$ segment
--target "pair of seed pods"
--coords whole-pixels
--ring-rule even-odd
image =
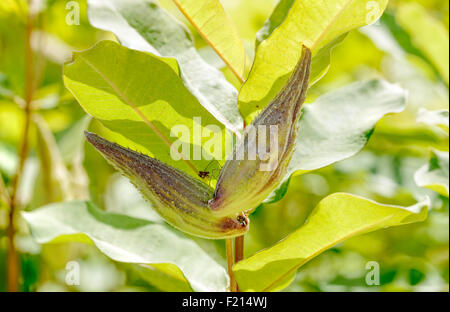
[[[286,174],[294,149],[301,106],[305,100],[310,73],[311,53],[308,48],[303,47],[301,58],[294,71],[285,86],[244,132],[242,139],[237,143],[220,172],[214,192],[209,186],[179,170],[165,164],[158,160],[136,152],[111,142],[93,133],[85,132],[86,138],[105,158],[134,184],[157,212],[170,224],[182,231],[193,235],[211,239],[229,238],[241,235],[248,231],[249,221],[245,213],[254,209],[277,187]],[[277,146],[269,151],[278,154],[268,159],[275,159],[275,163],[270,164],[271,170],[260,170],[262,164],[268,161],[266,157],[248,158],[249,151],[255,150],[258,143],[258,135],[250,135],[250,130],[259,126],[277,126]],[[245,157],[236,157],[238,154]]]

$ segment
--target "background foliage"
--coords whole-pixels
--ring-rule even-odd
[[[330,60],[329,72],[310,89],[307,102],[311,103],[321,96],[356,81],[383,78],[409,91],[406,109],[401,113],[383,117],[362,152],[348,159],[315,171],[293,176],[286,194],[280,201],[259,207],[252,216],[250,231],[246,237],[246,257],[273,245],[300,227],[321,199],[336,192],[346,192],[372,199],[383,204],[413,206],[427,194],[432,201],[427,221],[367,234],[346,240],[306,264],[292,278],[293,282],[283,291],[449,291],[449,212],[448,189],[448,153],[448,51],[449,3],[443,0],[391,0],[380,20],[374,24],[351,32],[334,48],[330,59],[325,57],[325,68]],[[165,225],[127,181],[115,172],[93,148],[85,142],[81,131],[86,128],[108,137],[118,136],[110,130],[121,131],[120,121],[99,122],[88,118],[82,108],[96,116],[91,98],[79,96],[81,107],[63,85],[62,64],[72,59],[72,51],[86,50],[102,39],[117,41],[101,19],[88,21],[86,1],[77,1],[81,9],[80,25],[69,25],[66,20],[69,11],[64,0],[46,0],[38,9],[37,28],[33,35],[36,89],[33,106],[38,110],[30,134],[31,149],[19,190],[26,211],[30,212],[45,204],[75,199],[92,215],[114,223],[114,213],[130,216],[128,236],[119,245],[137,241],[157,228],[166,236],[152,239],[159,243],[143,253],[136,253],[134,260],[138,263],[155,260],[152,248],[172,256],[173,246],[180,246],[177,251],[195,255],[199,266],[211,269],[209,281],[194,282],[203,274],[190,267],[188,273],[171,264],[136,265],[121,263],[121,257],[106,247],[110,236],[101,237],[107,257],[92,245],[61,240],[52,244],[38,244],[50,240],[45,237],[31,238],[29,222],[45,216],[28,214],[16,217],[19,227],[15,242],[19,251],[22,277],[20,285],[22,291],[158,291],[223,290],[224,241],[208,241],[187,237]],[[159,40],[151,41],[159,55],[176,54],[185,59],[179,66],[188,79],[193,79],[189,91],[179,85],[178,101],[192,103],[206,118],[211,118],[200,105],[217,105],[225,120],[238,131],[242,120],[232,100],[236,95],[232,85],[239,89],[239,77],[248,75],[256,46],[274,30],[280,17],[274,15],[267,21],[275,7],[281,14],[290,1],[258,0],[222,0],[225,11],[236,26],[238,34],[231,31],[226,36],[241,36],[246,53],[246,60],[222,47],[218,48],[231,66],[226,66],[205,41],[205,35],[195,29],[171,0],[159,0],[160,4],[189,29],[194,38],[187,38],[181,28],[161,28],[160,32],[180,38],[179,45],[170,51]],[[25,84],[24,43],[25,30],[24,1],[3,0],[0,4],[0,180],[8,187],[18,164],[18,153],[24,117],[22,110]],[[6,264],[8,207],[0,200],[0,291],[6,290]],[[201,71],[212,66],[226,77],[218,87],[230,98],[220,98],[210,89],[201,89],[205,82],[195,80]],[[247,97],[245,89],[239,96],[239,109],[248,122],[256,108],[267,102],[274,90],[261,90],[257,97],[260,101]],[[381,286],[368,286],[365,281],[366,265],[370,261],[379,262],[381,271]],[[77,261],[81,268],[81,285],[69,286],[65,281],[68,261]],[[77,215],[78,227],[88,233],[102,230],[90,226],[90,217]],[[132,76],[142,83],[155,83],[140,67]],[[170,79],[176,81],[179,69],[175,65],[153,59],[158,66],[172,68]],[[63,77],[68,88],[77,79],[76,73],[66,69]],[[154,13],[155,23],[162,25],[172,17]],[[72,234],[67,228],[57,228],[58,220],[53,214],[56,232]],[[284,79],[284,72],[275,72],[271,79]],[[128,45],[115,30],[123,45],[139,50],[139,46]],[[329,137],[347,135],[330,129]],[[99,90],[85,85],[91,97]],[[166,124],[184,122],[181,115]],[[315,153],[300,158],[313,161]],[[122,144],[131,145],[130,140],[122,137]],[[315,114],[313,105],[307,114]],[[316,104],[331,103],[320,99]],[[259,79],[254,72],[249,79]],[[88,199],[96,206],[83,203]],[[259,71],[257,61],[253,70]],[[125,31],[122,38],[130,38]],[[87,238],[77,237],[82,243]],[[145,142],[149,137],[138,138]]]

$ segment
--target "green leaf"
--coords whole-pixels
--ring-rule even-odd
[[[396,19],[400,26],[402,27],[410,34],[413,45],[422,51],[422,52],[436,68],[445,82],[449,85],[449,36],[448,31],[443,24],[434,18],[418,3],[402,3],[399,7],[396,15]]]
[[[315,53],[312,59],[310,78],[310,85],[312,85],[322,78],[326,73],[330,67],[331,55],[332,49],[346,38],[346,34],[343,34],[332,41]],[[284,20],[287,16],[295,0],[281,0],[277,5],[271,15],[266,21],[263,27],[258,31],[257,35],[256,46],[258,47],[260,43],[267,39],[272,33]]]
[[[271,203],[278,201],[284,196],[288,181],[286,180],[293,174],[300,174],[321,168],[350,157],[356,154],[365,146],[372,134],[376,123],[385,115],[389,113],[398,113],[404,110],[406,99],[406,95],[404,90],[397,86],[381,80],[373,80],[364,82],[358,82],[329,93],[317,99],[314,103],[303,106],[303,110],[299,122],[299,127],[294,154],[291,160],[285,182],[264,202]]]
[[[320,202],[311,213],[306,223],[279,243],[240,262],[233,267],[240,289],[247,291],[267,291],[278,289],[280,284],[285,284],[295,274],[296,270],[316,256],[337,244],[351,237],[384,228],[426,220],[429,203],[429,199],[408,208],[382,204],[350,194],[336,193],[327,197]]]
[[[313,0],[295,1],[280,26],[274,29],[271,35],[258,46],[253,67],[247,80],[241,89],[239,96],[239,109],[248,124],[274,97],[286,82],[298,61],[300,57],[302,44],[310,48],[314,55],[322,54],[320,62],[316,62],[312,68],[312,75],[310,81],[313,82],[322,76],[329,65],[326,61],[329,57],[323,61],[323,56],[329,55],[333,40],[338,43],[344,34],[351,30],[371,23],[380,17],[387,4],[387,0],[370,1],[366,0],[332,0],[325,3]]]
[[[172,264],[153,264],[151,265],[147,265],[133,266],[133,270],[137,272],[141,278],[148,282],[159,289],[160,291],[169,292],[191,292],[193,291],[183,274],[178,267]]]
[[[329,93],[319,98],[312,105],[305,105],[299,124],[299,130],[295,152],[290,164],[290,172],[301,170],[305,171],[315,170],[352,156],[361,150],[369,139],[377,122],[385,115],[389,113],[398,113],[404,110],[406,102],[406,92],[398,86],[389,83],[383,80],[372,80],[364,82],[358,82]]]
[[[448,152],[443,152],[434,150],[430,159],[429,163],[425,165],[418,170],[415,175],[415,180],[417,185],[423,187],[431,189],[440,194],[444,196],[449,197],[449,156]]]
[[[285,19],[295,0],[280,0],[276,6],[270,16],[265,22],[262,28],[257,32],[256,37],[256,46],[259,46],[259,44],[268,38],[272,33]]]
[[[423,108],[419,110],[417,118],[417,122],[425,123],[426,124],[432,126],[438,126],[448,133],[449,131],[449,109],[445,110],[445,109],[442,110],[430,111]]]
[[[208,141],[221,143],[226,130],[197,100],[186,88],[180,78],[180,74],[175,59],[158,57],[147,53],[129,49],[111,41],[102,41],[89,50],[74,55],[74,61],[64,66],[64,83],[87,113],[99,120],[105,128],[101,135],[109,140],[153,157],[197,177],[198,172],[204,170],[211,161],[204,157],[196,157],[195,153],[218,159],[224,159],[226,151],[218,149],[208,151],[201,147]],[[180,161],[171,156],[170,148],[175,141],[185,143],[187,148],[177,152],[175,146],[175,155]],[[175,126],[184,128],[189,131],[185,136],[173,131]],[[209,125],[216,125],[217,135],[212,136],[211,131],[205,127]],[[213,137],[201,136],[204,131]]]
[[[23,216],[30,227],[33,236],[39,244],[48,243],[75,242],[92,243],[103,253],[115,261],[128,263],[151,264],[170,264],[175,265],[181,270],[193,289],[197,291],[226,291],[228,280],[225,269],[212,259],[198,244],[175,231],[171,230],[168,226],[122,215],[104,212],[88,202],[73,201],[64,203],[52,204],[31,212],[24,212]]]
[[[149,52],[158,55],[176,57],[182,72],[182,78],[186,86],[205,108],[231,131],[237,133],[242,129],[243,121],[236,104],[237,100],[237,91],[225,78],[221,72],[205,62],[197,52],[191,35],[186,28],[152,0],[88,0],[88,13],[90,22],[94,27],[113,32],[124,46],[134,49]]]
[[[219,0],[206,0],[202,1],[192,0],[174,0],[174,2],[183,14],[195,28],[206,42],[212,47],[237,77],[242,81],[245,68],[245,51],[244,46],[240,38],[237,30],[230,18],[226,14]]]

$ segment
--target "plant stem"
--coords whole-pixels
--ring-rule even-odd
[[[244,259],[244,235],[243,235],[235,238],[235,249],[234,262],[237,263],[242,260]],[[237,290],[239,293],[239,288],[237,284]]]
[[[232,272],[233,260],[233,248],[232,243],[233,245],[232,239],[228,238],[230,239],[226,239],[226,248],[227,264],[227,268],[230,281],[230,291],[232,292],[236,292],[237,290],[237,286],[233,271]]]
[[[243,235],[235,238],[235,255],[234,259],[235,263],[237,263],[242,260],[244,259],[244,235]]]
[[[18,199],[18,190],[20,177],[22,176],[24,166],[28,153],[29,145],[28,139],[31,120],[31,105],[33,94],[34,85],[33,84],[33,54],[31,46],[31,36],[33,28],[33,17],[31,12],[29,11],[27,15],[25,38],[25,116],[24,126],[19,155],[19,163],[16,172],[12,181],[12,185],[9,215],[9,223],[7,231],[9,244],[7,260],[8,283],[8,291],[15,292],[19,290],[19,270],[18,255],[15,247],[14,238],[16,229],[15,228],[15,215],[19,204]],[[29,0],[28,5],[28,9],[30,10],[32,0]]]

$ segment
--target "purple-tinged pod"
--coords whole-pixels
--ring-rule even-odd
[[[284,87],[270,103],[254,120],[245,130],[243,138],[235,147],[221,171],[216,187],[214,195],[209,204],[210,208],[218,215],[228,215],[254,209],[276,189],[286,174],[294,149],[301,107],[305,100],[309,82],[311,59],[311,52],[308,48],[303,47],[301,58],[290,78]]]
[[[212,197],[213,191],[210,187],[184,173],[157,160],[118,145],[90,132],[85,132],[86,138],[111,164],[125,175],[139,190],[152,206],[168,223],[182,231],[200,237],[212,239],[220,239],[243,235],[248,229],[249,223],[248,219],[241,216],[218,216],[210,211],[207,201]]]

